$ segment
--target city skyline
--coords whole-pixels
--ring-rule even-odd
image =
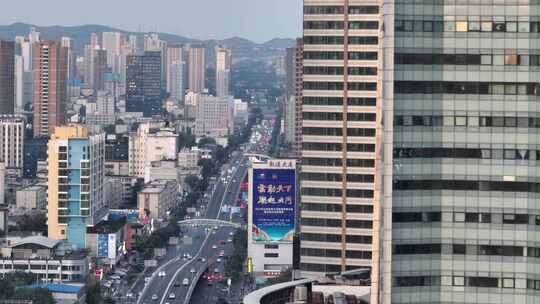
[[[7,25],[18,22],[30,23],[41,26],[74,26],[90,24],[100,24],[118,28],[126,31],[161,32],[180,35],[200,40],[214,39],[219,40],[237,36],[260,43],[276,38],[295,38],[301,35],[301,9],[302,1],[298,0],[251,1],[245,0],[237,0],[233,2],[217,2],[209,0],[202,0],[177,3],[166,3],[162,0],[152,2],[153,6],[158,8],[166,5],[167,9],[155,14],[149,14],[147,5],[136,6],[130,3],[130,14],[117,14],[127,6],[125,1],[107,2],[103,0],[92,1],[92,6],[84,5],[81,0],[73,1],[61,0],[46,4],[40,1],[31,1],[34,9],[28,10],[28,2],[18,2],[9,0],[4,4],[5,8],[0,13],[0,24]],[[208,6],[215,8],[207,11]],[[253,12],[247,16],[246,11]],[[207,18],[200,18],[201,14]],[[46,15],[42,12],[51,12]]]

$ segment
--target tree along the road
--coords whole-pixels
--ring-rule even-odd
[[[26,288],[24,287],[37,282],[37,277],[35,274],[22,272],[14,272],[3,275],[5,276],[0,279],[0,301],[15,300],[29,300],[37,304],[51,304],[55,302],[50,291],[43,288]]]

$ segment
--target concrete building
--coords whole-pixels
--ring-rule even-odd
[[[123,34],[119,32],[102,32],[102,47],[107,53],[107,64],[111,69],[111,71],[117,75],[121,75],[121,63],[122,47],[124,42],[123,39]]]
[[[206,72],[205,52],[205,48],[201,46],[198,47],[192,46],[189,48],[188,63],[188,77],[189,91],[197,93],[203,92],[205,88]]]
[[[144,178],[145,176],[146,168],[149,167],[152,161],[167,160],[176,160],[178,137],[178,135],[173,128],[151,128],[150,123],[140,124],[136,132],[132,132],[129,136],[129,175]]]
[[[24,164],[24,151],[25,129],[25,121],[23,117],[10,115],[0,115],[0,162],[3,162],[6,168],[19,171],[21,176]]]
[[[216,138],[223,137],[228,137],[232,132],[234,127],[233,112],[233,105],[234,101],[231,96],[223,97],[216,97],[209,95],[203,95],[197,105],[197,109],[195,121],[195,128],[194,135],[198,137],[202,137],[204,136]]]
[[[169,46],[167,49],[167,59],[166,63],[167,67],[167,79],[166,83],[167,87],[167,92],[171,94],[169,95],[177,101],[183,101],[185,92],[184,83],[184,71],[185,67],[183,46]]]
[[[96,97],[92,96],[94,106],[86,106],[86,123],[90,125],[113,125],[115,122],[115,99],[113,95],[105,91],[97,91]]]
[[[16,195],[16,205],[18,209],[31,210],[41,210],[45,211],[47,208],[47,191],[46,187],[37,185],[33,185],[17,190]]]
[[[66,119],[67,81],[67,73],[68,49],[60,46],[60,42],[48,41],[35,43],[33,47],[33,53],[34,71],[33,75],[34,83],[33,88],[34,92],[33,101],[33,131],[34,137],[48,137],[54,132],[54,128],[65,123]]]
[[[126,79],[126,112],[142,112],[144,117],[150,117],[154,115],[158,115],[162,113],[162,94],[161,90],[162,86],[161,72],[162,60],[160,51],[147,51],[142,54],[127,55]]]
[[[358,268],[371,269],[371,303],[378,303],[378,293],[380,286],[379,272],[380,192],[375,179],[380,146],[380,116],[377,112],[378,82],[377,72],[379,47],[378,42],[380,20],[379,9],[380,1],[350,0],[331,1],[305,0],[304,5],[302,124],[302,179],[300,183],[302,207],[300,218],[301,227],[300,260],[300,270],[305,277],[314,277],[324,273],[334,273]]]
[[[200,153],[199,153],[198,149],[188,149],[186,148],[184,149],[178,153],[177,162],[178,167],[182,168],[189,169],[197,168],[200,157]]]
[[[301,152],[302,132],[302,95],[303,73],[303,43],[302,39],[297,39],[296,47],[286,49],[286,80],[284,113],[285,119],[284,118],[285,128],[284,133],[286,141],[292,145],[293,155],[299,157]]]
[[[168,214],[166,213],[171,210],[171,208],[175,207],[177,203],[178,187],[175,180],[156,180],[147,184],[138,194],[138,207],[141,213],[147,212],[149,213],[149,217],[155,220],[166,219]]]
[[[15,50],[15,42],[0,40],[0,114],[14,114],[15,98]]]
[[[231,69],[232,53],[230,49],[227,49],[219,45],[216,49],[216,96],[220,97],[229,96],[230,94],[230,85]]]
[[[37,281],[60,282],[78,282],[83,283],[89,273],[88,265],[90,261],[84,250],[72,250],[70,245],[60,241],[41,236],[32,236],[13,241],[13,243],[1,248],[0,271],[1,276],[18,271],[31,273],[37,276]]]
[[[92,51],[95,53],[93,54],[92,71],[92,89],[95,91],[93,92],[102,91],[105,89],[105,75],[108,71],[107,64],[107,51],[103,49],[97,49]]]
[[[66,239],[71,243],[79,248],[85,248],[86,227],[95,225],[106,213],[103,189],[104,179],[104,153],[105,137],[103,133],[94,135],[90,134],[88,128],[82,125],[71,125],[56,128],[55,132],[50,138],[48,145],[48,236],[57,240],[62,240]]]
[[[6,181],[6,169],[4,164],[2,163],[0,163],[0,206],[2,206],[6,205],[6,201],[5,196],[6,198],[6,188],[7,190]],[[0,229],[0,230],[5,231],[4,229]]]

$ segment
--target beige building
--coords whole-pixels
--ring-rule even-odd
[[[202,99],[198,102],[195,123],[195,136],[200,137],[206,136],[215,138],[226,137],[232,134],[234,126],[233,111],[234,101],[232,97],[217,97],[209,95],[204,95]]]
[[[47,206],[47,194],[46,187],[37,185],[32,185],[16,191],[16,204],[17,208],[21,209],[30,210],[46,210]]]
[[[178,135],[173,128],[151,128],[150,123],[141,123],[136,132],[131,133],[129,136],[129,175],[144,178],[145,176],[146,168],[150,166],[151,162],[163,160],[176,160],[177,154],[177,149]]]
[[[202,92],[205,88],[206,71],[205,54],[205,48],[202,46],[198,47],[190,47],[188,57],[188,74],[189,90],[196,93]]]
[[[221,46],[217,46],[216,49],[216,96],[221,97],[230,95],[230,86],[231,68],[232,54],[231,50]]]
[[[192,169],[198,167],[198,162],[200,158],[200,154],[198,149],[184,149],[178,153],[177,163],[180,168]]]
[[[371,270],[372,303],[378,303],[379,277],[379,234],[380,230],[379,195],[376,176],[376,165],[379,161],[381,117],[377,106],[379,53],[379,1],[351,0],[304,0],[303,59],[302,143],[301,220],[300,268],[303,276],[310,277],[362,268]]]
[[[155,180],[145,185],[145,186],[138,194],[138,207],[141,213],[145,212],[149,212],[149,216],[154,220],[165,219],[167,218],[167,212],[177,205],[177,201],[178,189],[176,181],[170,180]]]
[[[24,154],[23,147],[25,133],[25,121],[23,117],[8,115],[0,115],[0,162],[3,162],[7,169],[18,169],[22,174]]]

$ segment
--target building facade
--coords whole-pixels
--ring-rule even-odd
[[[171,94],[169,95],[177,101],[184,101],[184,70],[185,66],[184,57],[184,52],[182,46],[171,46],[167,48],[167,92]]]
[[[38,42],[33,45],[33,75],[34,83],[33,87],[34,91],[33,98],[33,131],[34,137],[48,137],[54,132],[54,128],[65,123],[67,92],[67,71],[68,49],[60,46],[60,42],[50,41],[43,42]]]
[[[310,277],[322,274],[357,269],[371,269],[372,303],[378,303],[379,277],[379,191],[377,185],[376,169],[379,157],[377,151],[380,147],[380,117],[377,106],[378,89],[379,17],[379,2],[361,0],[304,0],[302,124],[302,179],[300,183],[302,206],[300,218],[301,229],[300,268],[302,275]]]
[[[216,48],[216,96],[220,97],[229,96],[230,94],[230,86],[231,68],[232,54],[231,50],[221,46]]]
[[[51,137],[48,144],[48,237],[58,240],[67,240],[79,248],[85,248],[86,227],[95,225],[105,214],[106,210],[103,191],[104,177],[104,155],[105,137],[104,133],[98,134],[90,134],[88,128],[82,125],[71,125],[56,128],[55,132]]]
[[[166,219],[168,211],[175,207],[177,202],[178,188],[176,181],[172,180],[154,180],[146,185],[138,194],[138,207],[141,213],[147,212],[149,213],[149,217],[155,220]]]
[[[205,52],[205,48],[201,46],[202,47],[195,47],[193,46],[189,48],[188,59],[188,89],[194,93],[198,93],[202,92],[205,88],[206,71]]]
[[[303,43],[302,39],[297,39],[296,47],[286,49],[286,76],[285,99],[284,111],[285,117],[284,121],[285,125],[285,140],[290,143],[293,151],[293,155],[299,157],[301,153],[302,131],[302,96],[303,74]]]
[[[150,117],[154,115],[158,115],[162,113],[162,86],[161,71],[162,59],[161,52],[157,51],[145,51],[144,54],[135,54],[127,56],[126,78],[126,112],[142,112],[144,117]]]
[[[223,97],[216,97],[209,95],[203,95],[199,102],[197,104],[197,108],[195,122],[195,128],[194,135],[200,137],[205,136],[217,138],[218,137],[226,137],[230,135],[233,130],[234,126],[233,112],[234,108],[234,101],[231,96]]]
[[[24,151],[25,129],[25,121],[23,117],[10,115],[0,115],[0,162],[4,163],[6,168],[19,170],[22,174],[24,163]]]
[[[15,98],[15,42],[0,40],[0,114],[14,114]]]

